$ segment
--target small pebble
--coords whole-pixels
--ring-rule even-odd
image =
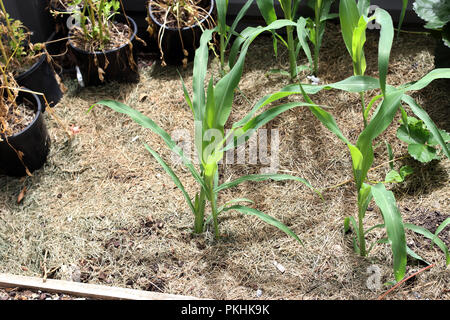
[[[258,289],[256,292],[256,297],[258,297],[258,298],[262,296],[262,290]]]

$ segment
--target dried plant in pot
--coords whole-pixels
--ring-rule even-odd
[[[7,74],[6,70],[6,66],[2,63],[0,67],[1,75],[0,100],[0,174],[17,177],[29,175],[34,171],[42,167],[46,161],[49,152],[50,144],[50,138],[44,120],[42,113],[42,106],[40,100],[36,94],[29,90],[24,88],[19,88],[11,74]]]
[[[79,13],[80,23],[69,31],[69,46],[75,57],[82,79],[82,86],[99,85],[109,81],[128,82],[135,82],[139,81],[139,75],[134,51],[132,42],[136,39],[137,27],[135,21],[124,14],[119,14],[119,10],[121,6],[121,2],[117,0],[76,0],[83,3],[83,8]]]
[[[188,61],[193,61],[195,50],[199,45],[200,38],[203,30],[212,28],[215,23],[212,17],[212,13],[214,9],[214,0],[150,0],[148,7],[148,12],[149,16],[147,20],[149,24],[148,31],[151,37],[156,39],[160,53],[160,58],[164,67],[166,63],[178,65],[181,64],[185,67]]]
[[[63,95],[63,86],[54,72],[53,68],[49,62],[45,47],[39,43],[31,44],[30,37],[30,33],[19,20],[11,19],[6,11],[2,0],[0,0],[0,12],[1,54],[0,59],[7,72],[13,75],[19,86],[27,87],[29,89],[44,94],[51,107],[57,104]],[[40,95],[41,104],[44,104],[44,99]]]

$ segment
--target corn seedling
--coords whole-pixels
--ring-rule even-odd
[[[286,26],[286,33],[287,41],[277,33],[271,30],[273,34],[274,48],[275,53],[277,53],[277,38],[287,47],[289,59],[289,75],[292,81],[296,78],[298,71],[302,67],[297,67],[297,57],[301,47],[311,62],[309,47],[305,41],[307,35],[306,26],[306,19],[300,17],[297,21],[297,13],[299,4],[302,0],[279,0],[280,5],[284,15],[284,19],[294,23]],[[269,25],[278,19],[276,14],[273,0],[256,0],[259,9],[267,25]],[[297,35],[298,39],[294,39],[294,31],[297,30]]]
[[[142,126],[151,130],[160,136],[169,148],[178,155],[199,185],[200,190],[192,197],[188,194],[180,180],[166,162],[152,149],[147,144],[145,147],[165,170],[183,194],[188,205],[194,216],[194,233],[202,233],[205,229],[205,212],[206,202],[210,205],[211,213],[207,221],[213,220],[215,237],[219,239],[218,216],[221,212],[233,210],[250,215],[254,215],[266,222],[278,228],[298,241],[301,241],[295,233],[279,221],[253,208],[236,203],[253,201],[246,199],[233,199],[220,206],[218,204],[218,196],[220,191],[233,187],[245,181],[279,180],[294,180],[302,183],[312,189],[308,181],[299,177],[282,174],[264,174],[248,175],[219,185],[218,176],[218,166],[224,155],[225,151],[235,148],[246,141],[259,128],[283,112],[298,106],[308,106],[308,103],[299,102],[283,104],[269,109],[255,116],[255,112],[269,103],[269,101],[258,103],[252,111],[240,121],[233,124],[230,131],[224,136],[224,126],[228,119],[231,111],[235,91],[241,78],[246,54],[251,42],[262,32],[278,27],[283,27],[287,25],[276,21],[275,25],[264,28],[258,28],[243,42],[238,59],[231,70],[214,85],[214,81],[211,76],[205,91],[205,83],[208,60],[208,44],[217,28],[204,31],[200,41],[200,45],[195,54],[193,76],[193,96],[191,100],[183,81],[185,99],[193,114],[195,127],[195,147],[200,164],[200,172],[196,169],[191,161],[175,143],[167,132],[146,116],[119,102],[107,100],[101,101],[96,104],[104,105],[118,112],[126,114]]]
[[[317,76],[318,70],[318,65],[320,48],[322,43],[323,35],[325,30],[326,20],[332,19],[337,17],[337,14],[330,14],[330,7],[334,0],[311,0],[307,3],[314,11],[314,21],[308,18],[306,27],[308,31],[308,36],[310,40],[314,47],[314,57],[312,69],[313,70],[313,74]]]
[[[227,25],[226,19],[227,15],[228,7],[228,0],[216,0],[217,14],[217,22],[219,38],[220,62],[221,72],[223,76],[225,73],[225,52],[231,39],[233,35],[238,36],[240,35],[235,32],[237,26],[240,21],[245,15],[254,0],[248,0],[242,7],[238,13],[231,27]]]
[[[396,113],[400,110],[403,124],[410,122],[401,103],[404,102],[421,121],[419,131],[424,124],[429,132],[427,140],[422,142],[417,148],[427,148],[431,140],[434,145],[440,145],[443,154],[450,158],[447,144],[449,136],[437,128],[429,116],[412,97],[405,93],[422,89],[435,79],[450,78],[450,69],[435,69],[417,81],[405,84],[397,88],[386,84],[386,78],[394,31],[390,15],[382,9],[377,9],[375,17],[381,26],[380,35],[378,61],[379,79],[363,75],[365,68],[364,52],[361,50],[365,40],[364,32],[367,21],[363,14],[358,19],[359,10],[356,5],[345,8],[347,14],[356,16],[343,20],[343,30],[344,38],[353,58],[355,75],[339,82],[320,86],[302,84],[287,86],[277,93],[263,98],[268,101],[295,94],[302,94],[307,103],[314,104],[308,95],[316,93],[324,89],[337,89],[349,92],[362,93],[368,90],[381,89],[381,93],[373,98],[367,106],[363,106],[363,129],[357,140],[356,144],[351,143],[341,132],[332,115],[319,106],[309,106],[310,110],[322,123],[327,128],[348,146],[352,161],[353,175],[357,193],[358,216],[357,220],[353,217],[346,218],[344,222],[346,232],[352,227],[357,236],[353,239],[355,251],[362,256],[367,256],[373,246],[377,243],[390,243],[392,248],[394,264],[393,268],[396,281],[401,280],[405,276],[407,254],[417,259],[424,260],[406,245],[405,227],[430,239],[445,253],[447,266],[450,262],[449,248],[438,238],[438,234],[449,222],[445,220],[434,235],[424,228],[410,224],[403,224],[401,216],[396,204],[394,194],[386,189],[385,183],[402,182],[407,175],[411,174],[411,169],[407,166],[400,168],[399,172],[391,169],[383,182],[374,182],[367,178],[374,159],[373,141],[383,133],[392,122]],[[365,231],[364,220],[365,214],[372,198],[380,209],[383,217],[384,223],[369,228]],[[377,228],[386,228],[387,238],[378,240],[368,248],[365,241],[367,233]],[[415,137],[414,130],[406,126],[401,129],[403,137]],[[350,4],[355,2],[342,0],[340,6]],[[370,118],[370,111],[377,103],[378,105]],[[392,154],[389,160],[392,162]]]

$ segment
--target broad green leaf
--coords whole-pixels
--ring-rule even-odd
[[[372,191],[373,197],[377,205],[380,209],[382,213],[387,233],[388,238],[392,248],[394,265],[394,273],[396,281],[400,281],[405,276],[406,270],[407,255],[405,231],[401,216],[396,203],[395,198],[392,192],[387,190],[383,184],[378,184],[372,187]]]
[[[422,144],[409,144],[408,147],[408,151],[411,156],[415,159],[423,163],[426,163],[438,158],[437,152],[436,149],[430,146]]]
[[[226,211],[235,210],[248,215],[252,215],[256,216],[265,222],[271,225],[276,227],[280,230],[284,232],[288,235],[292,237],[300,243],[302,244],[302,243],[298,236],[290,229],[285,225],[279,221],[272,217],[262,212],[255,209],[240,205],[235,205],[223,209],[223,211]]]
[[[424,228],[413,224],[405,223],[404,227],[411,230],[414,232],[422,235],[429,239],[439,247],[444,253],[446,257],[446,265],[450,265],[450,255],[447,247],[443,241],[437,237],[427,229]]]
[[[413,4],[413,8],[419,17],[426,21],[427,23],[424,27],[431,29],[435,29],[442,28],[450,19],[450,2],[447,0],[416,0]]]
[[[407,95],[403,95],[402,100],[407,103],[416,116],[418,116],[425,124],[432,134],[434,138],[439,144],[442,148],[445,155],[450,159],[450,154],[447,146],[439,131],[434,123],[426,112],[415,102],[413,98]]]

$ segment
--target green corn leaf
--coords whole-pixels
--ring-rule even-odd
[[[357,6],[358,10],[360,16],[368,16],[369,12],[370,4],[370,0],[358,0]]]
[[[419,260],[423,262],[428,265],[431,264],[428,261],[424,260],[421,256],[416,253],[411,249],[407,246],[407,254],[417,260]]]
[[[407,253],[406,244],[406,240],[403,222],[395,200],[395,198],[392,192],[386,190],[384,184],[378,184],[372,187],[372,193],[375,201],[382,213],[387,233],[388,238],[392,248],[394,265],[394,273],[396,281],[400,281],[405,276],[407,259],[406,258]]]
[[[225,203],[224,205],[219,207],[217,211],[218,211],[218,214],[223,211],[223,209],[229,206],[234,203],[246,202],[252,204],[254,204],[254,201],[250,199],[246,198],[237,198],[230,200]]]
[[[372,194],[372,188],[369,184],[361,183],[361,187],[358,192],[358,199],[359,217],[361,221],[364,217],[371,200],[372,200],[373,195]]]
[[[185,83],[180,73],[178,71],[182,84],[182,85],[184,96],[186,102],[190,108],[193,114],[195,114],[192,102],[186,87],[185,84]]]
[[[242,7],[236,16],[236,17],[232,25],[231,25],[229,33],[232,34],[234,34],[237,26],[241,20],[245,15],[250,7],[254,1],[255,0],[247,0],[247,2]],[[226,47],[228,46],[230,39],[231,41],[231,36],[228,36],[226,41],[225,46]]]
[[[183,185],[177,176],[173,171],[164,161],[159,155],[159,154],[146,144],[144,144],[145,148],[147,149],[163,168],[166,172],[172,179],[175,184],[182,192],[187,202],[189,207],[195,216],[196,210],[191,201],[190,197],[186,191]]]
[[[296,25],[298,39],[299,41],[296,51],[296,55],[298,56],[300,49],[301,48],[304,52],[307,58],[311,68],[312,68],[313,64],[313,60],[312,58],[310,49],[307,42],[306,43],[307,33],[306,24],[307,22],[305,18],[301,17],[300,17],[297,22],[297,27]]]
[[[450,217],[446,219],[438,226],[438,227],[435,232],[433,240],[434,242],[437,237],[438,237],[439,233],[443,231],[446,227],[450,225]]]
[[[221,35],[225,36],[227,32],[227,28],[226,19],[227,14],[228,0],[216,0],[215,2],[217,13],[217,17],[218,31]]]
[[[407,7],[408,3],[408,0],[402,0],[402,8],[399,20],[397,34],[397,38],[399,37],[401,29],[406,12]]]
[[[297,181],[302,183],[312,190],[316,191],[308,181],[302,178],[290,175],[284,174],[254,174],[250,175],[246,175],[236,179],[229,182],[226,182],[220,185],[216,188],[214,190],[215,193],[220,192],[220,191],[234,187],[242,183],[247,181],[251,181],[255,182],[269,180],[280,181],[284,181],[288,180]]]
[[[444,242],[428,230],[422,227],[413,224],[405,223],[404,227],[411,230],[414,232],[422,235],[429,239],[439,247],[444,253],[446,257],[446,265],[450,265],[450,256],[449,251],[447,247]]]
[[[208,44],[212,37],[213,32],[217,31],[217,28],[213,29],[204,31],[200,39],[200,44],[195,53],[193,72],[193,100],[194,118],[195,120],[203,122],[203,113],[202,111],[205,105],[205,95],[204,82],[205,80],[208,62],[209,49]]]
[[[363,49],[366,40],[366,36],[365,32],[366,32],[367,23],[364,16],[361,16],[356,27],[354,29],[352,35],[352,45],[351,56],[353,60],[354,65],[355,75],[364,75],[366,68],[366,62]]]
[[[359,234],[359,230],[358,225],[354,217],[350,216],[351,217],[346,217],[344,220],[344,231],[347,232],[350,230],[350,222],[352,226],[355,234]],[[360,249],[357,241],[357,237],[352,237],[353,245],[355,253],[360,254]]]
[[[386,78],[388,70],[389,60],[394,35],[394,31],[392,19],[389,13],[381,8],[377,8],[374,15],[376,17],[376,21],[381,25],[379,45],[378,48],[378,65],[380,81],[381,88],[384,95],[386,94]]]
[[[257,5],[267,25],[268,25],[277,20],[277,16],[275,10],[273,0],[256,0]]]
[[[357,27],[360,16],[355,0],[341,0],[339,4],[339,13],[341,30],[344,40],[345,44],[350,55],[352,54],[352,44],[353,30]]]
[[[439,69],[434,69],[427,74],[425,76],[418,80],[410,83],[408,83],[400,87],[400,88],[403,92],[420,90],[428,86],[428,84],[437,79],[450,79],[450,68],[437,68]]]
[[[226,211],[235,210],[248,215],[252,215],[256,216],[265,222],[271,225],[276,227],[302,244],[302,243],[298,236],[290,229],[285,225],[279,221],[272,217],[262,212],[255,209],[240,205],[235,205],[223,209],[223,211]]]

